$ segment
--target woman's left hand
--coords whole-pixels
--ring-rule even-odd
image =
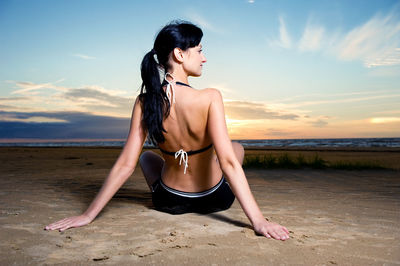
[[[289,232],[286,227],[270,222],[266,220],[263,220],[253,225],[255,232],[268,238],[273,238],[279,240],[284,240],[282,241],[289,239]]]

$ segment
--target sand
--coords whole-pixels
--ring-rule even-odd
[[[245,169],[246,176],[263,213],[268,219],[285,225],[291,232],[291,239],[284,241],[270,240],[255,234],[236,200],[229,210],[209,215],[189,214],[175,216],[159,212],[152,208],[151,197],[139,167],[97,218],[89,225],[63,232],[42,230],[45,225],[67,216],[77,215],[84,211],[97,192],[121,149],[67,148],[0,148],[1,167],[0,172],[0,265],[186,265],[291,265],[295,264],[322,265],[400,265],[400,170],[361,170],[355,171],[333,170],[265,170]],[[379,151],[375,151],[376,156],[380,156]]]

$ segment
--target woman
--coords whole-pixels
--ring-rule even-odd
[[[111,170],[100,191],[83,215],[67,218],[46,226],[46,230],[64,230],[89,224],[98,214],[134,171],[138,160],[151,191],[154,207],[158,210],[174,214],[191,212],[206,213],[228,209],[236,197],[253,226],[255,232],[270,238],[285,240],[289,238],[289,231],[284,227],[267,221],[263,216],[251,192],[242,167],[244,154],[243,147],[238,143],[232,143],[229,138],[225,120],[223,101],[220,92],[215,89],[194,90],[188,83],[188,76],[202,76],[202,65],[207,61],[202,52],[201,38],[203,34],[200,28],[188,22],[172,22],[164,27],[157,36],[152,50],[145,55],[141,65],[142,86],[141,91],[134,104],[129,135],[121,154]],[[146,151],[138,158],[147,136],[152,143],[157,144],[162,152],[162,157],[151,151]]]

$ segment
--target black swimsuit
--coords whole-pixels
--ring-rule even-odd
[[[174,189],[167,186],[163,183],[160,177],[152,186],[152,201],[155,209],[172,214],[180,214],[193,212],[205,214],[225,210],[231,206],[235,199],[234,195],[230,188],[228,183],[223,176],[222,177],[219,183],[213,187],[205,191],[199,192],[185,192]]]
[[[174,189],[164,184],[160,177],[152,186],[152,199],[154,207],[158,210],[172,214],[181,214],[190,212],[203,213],[208,213],[225,210],[231,206],[235,199],[235,197],[228,184],[223,175],[218,184],[207,190],[200,192],[186,192]],[[180,165],[183,160],[185,164],[184,172],[186,173],[186,169],[188,166],[188,156],[206,151],[212,147],[212,142],[210,145],[198,150],[185,151],[182,149],[176,152],[167,151],[160,148],[158,149],[165,154],[175,156],[175,158],[181,156]],[[181,82],[175,82],[178,84],[191,87],[190,86]]]

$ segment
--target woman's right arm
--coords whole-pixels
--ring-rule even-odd
[[[282,240],[289,238],[289,232],[285,227],[267,221],[262,214],[252,194],[242,167],[235,155],[233,149],[226,125],[224,109],[221,93],[215,89],[210,89],[211,102],[209,107],[208,118],[208,124],[209,132],[213,142],[221,168],[242,208],[252,224],[255,231],[267,237],[271,237]]]
[[[141,123],[142,111],[141,105],[137,96],[133,109],[129,134],[126,142],[122,151],[103,184],[99,192],[86,211],[82,215],[70,217],[64,219],[51,224],[45,227],[46,230],[58,230],[63,231],[69,228],[77,227],[86,225],[93,221],[108,202],[132,174],[134,171],[144,143],[146,138],[146,132],[143,128]]]

